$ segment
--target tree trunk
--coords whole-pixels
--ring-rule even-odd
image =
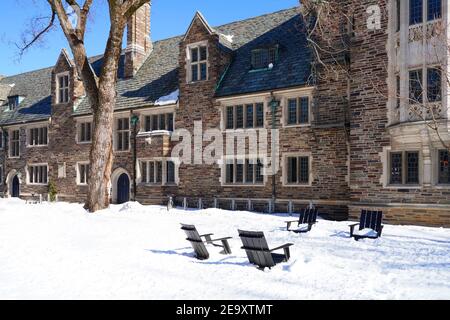
[[[116,89],[118,66],[121,52],[123,31],[124,31],[126,20],[120,18],[112,22],[110,34],[103,59],[104,63],[100,77],[98,87],[98,105],[93,105],[92,108],[94,117],[93,126],[94,124],[93,138],[90,155],[90,171],[89,190],[85,207],[91,212],[95,212],[109,207],[109,192],[113,161],[113,137],[114,115],[114,107],[116,103]]]
[[[113,159],[113,112],[115,101],[115,90],[101,92],[99,95],[100,104],[99,111],[94,114],[94,119],[93,123],[94,127],[93,138],[90,155],[90,170],[89,191],[85,208],[92,212],[104,209],[109,206],[109,194],[110,182]]]

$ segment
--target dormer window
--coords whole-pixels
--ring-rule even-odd
[[[66,73],[65,74],[61,74],[57,76],[57,86],[56,90],[57,94],[56,99],[58,104],[68,103],[70,101],[69,92],[69,75],[70,74]]]
[[[273,47],[264,48],[260,48],[252,50],[251,54],[251,58],[252,70],[269,69],[274,65],[278,58],[278,46],[271,46]]]
[[[203,81],[208,79],[208,62],[207,64],[208,56],[208,52],[206,44],[200,44],[202,45],[190,46],[189,49],[189,53],[190,57],[188,57],[189,63],[190,61],[190,65],[189,72],[190,70],[189,82]]]
[[[19,104],[19,96],[12,96],[8,97],[8,104],[9,110],[13,110],[17,108]]]

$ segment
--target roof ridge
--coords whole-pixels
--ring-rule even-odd
[[[296,9],[300,8],[298,6],[294,6],[294,7],[283,9],[273,12],[247,18],[246,18],[239,20],[234,21],[224,24],[217,26],[213,26],[213,28],[219,28],[234,24],[243,22],[259,18],[272,15],[278,14],[282,12]]]
[[[239,20],[234,21],[224,24],[216,26],[212,26],[213,30],[214,29],[225,27],[231,25],[248,21],[268,16],[273,15],[279,14],[286,11],[289,11],[300,8],[298,6],[294,6],[294,7],[283,9],[277,11],[251,17]],[[28,71],[12,75],[4,76],[0,81],[4,81],[6,79],[30,73],[42,71],[54,68],[54,66],[46,67]],[[158,40],[154,41],[154,44],[171,40],[185,36],[184,34],[180,34],[171,37]],[[95,59],[99,59],[103,58],[104,54],[100,53],[92,56],[88,56],[88,60]],[[145,61],[151,56],[149,55]],[[199,12],[197,9],[196,14]],[[206,22],[206,18],[205,19]]]
[[[54,66],[48,66],[50,67],[46,67],[32,70],[23,72],[16,74],[11,75],[7,75],[0,79],[0,81],[3,81],[9,78],[11,78],[27,74],[32,73],[40,72],[49,69],[47,70],[53,69]]]

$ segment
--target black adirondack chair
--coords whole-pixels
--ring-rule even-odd
[[[310,231],[311,231],[312,227],[317,221],[318,209],[316,208],[306,208],[301,210],[298,220],[288,221],[286,221],[287,227],[287,231],[291,231],[297,233],[306,233]],[[297,227],[300,227],[302,225],[308,225],[306,226],[308,227],[291,230],[291,226],[293,223],[297,223]]]
[[[357,240],[364,238],[368,238],[375,239],[381,236],[383,227],[382,223],[383,211],[378,211],[362,210],[361,213],[360,222],[355,224],[350,225],[350,236]],[[354,230],[356,226],[359,226],[359,230],[368,229],[372,229],[375,234],[373,235],[364,235],[354,234]]]
[[[291,243],[284,244],[284,245],[273,249],[269,249],[266,239],[263,232],[259,232],[238,230],[241,239],[244,246],[241,248],[245,250],[250,263],[257,265],[260,270],[264,270],[267,266],[270,270],[274,266],[279,263],[288,261],[290,257],[290,246],[294,245]],[[277,251],[283,249],[285,254],[278,254],[272,252]]]
[[[217,239],[212,239],[211,236],[213,235],[212,233],[208,234],[200,235],[194,225],[180,224],[182,225],[181,229],[186,233],[187,239],[191,244],[195,252],[197,259],[201,260],[205,260],[209,258],[209,254],[205,245],[205,243],[213,245],[214,246],[223,248],[222,254],[231,254],[231,249],[229,245],[228,240],[233,237],[228,237]],[[216,242],[221,242],[221,244],[217,244]],[[202,240],[204,237],[205,242]]]

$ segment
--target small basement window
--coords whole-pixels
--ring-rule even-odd
[[[252,50],[251,55],[251,64],[252,70],[258,70],[271,68],[270,67],[271,64],[274,65],[278,59],[278,55],[279,47],[278,45],[266,48],[260,48]]]

